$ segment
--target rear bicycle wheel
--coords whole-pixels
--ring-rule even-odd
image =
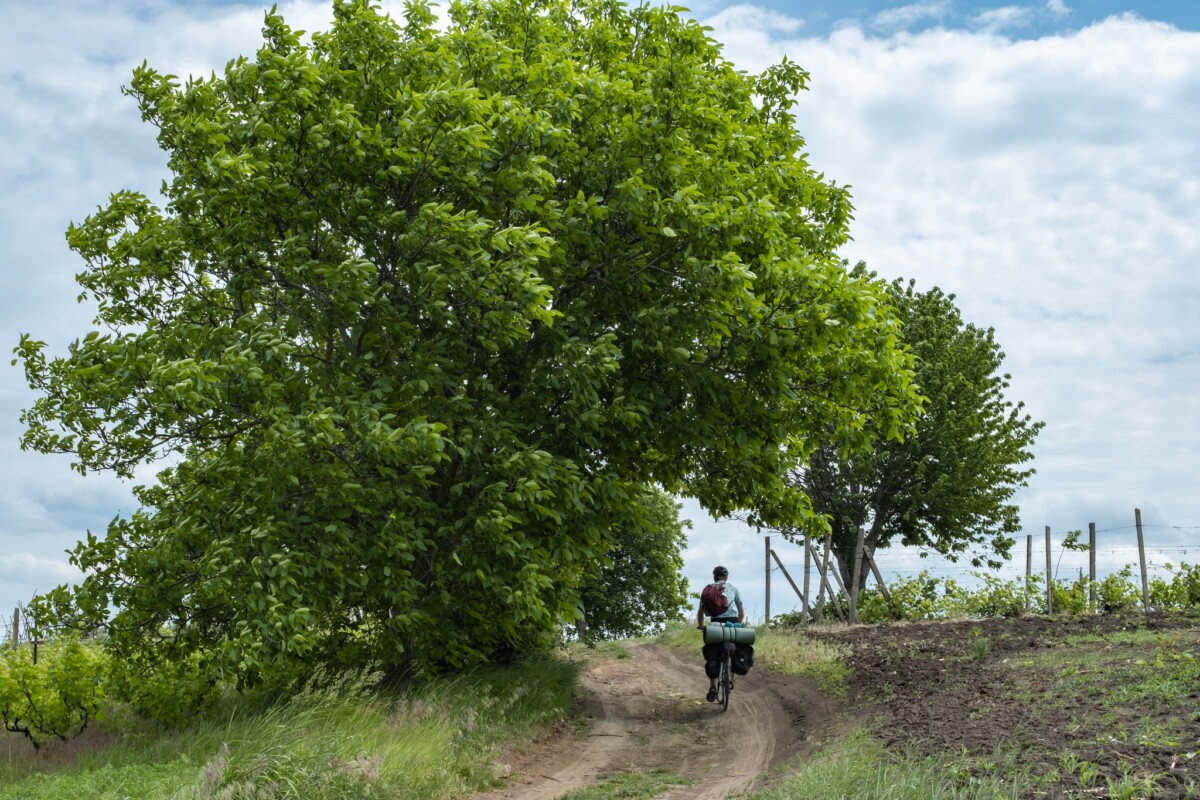
[[[723,711],[727,710],[729,702],[729,695],[732,684],[731,659],[727,652],[722,655],[720,675],[718,682],[718,699]]]

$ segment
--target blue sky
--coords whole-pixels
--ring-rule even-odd
[[[782,13],[800,22],[805,36],[824,36],[843,28],[856,27],[878,35],[888,35],[902,30],[913,34],[939,27],[977,31],[987,30],[1022,39],[1069,33],[1113,16],[1133,14],[1148,20],[1160,20],[1187,30],[1200,30],[1200,4],[1179,1],[1125,2],[1118,0],[1055,0],[1049,2],[955,2],[951,0],[921,0],[914,2],[846,0],[831,0],[820,2],[791,2],[784,0],[749,4],[736,4],[701,0],[687,5],[701,15],[708,15],[733,5],[756,6]]]
[[[1069,0],[1006,3],[922,2],[731,3],[706,0],[692,6],[738,67],[756,72],[786,56],[811,72],[811,86],[796,108],[811,161],[830,178],[852,187],[857,216],[844,257],[865,260],[884,277],[908,277],[955,294],[967,320],[995,328],[1013,381],[1010,396],[1047,424],[1035,448],[1037,474],[1017,498],[1027,533],[1036,535],[1035,565],[1046,525],[1056,536],[1095,521],[1101,532],[1102,568],[1133,560],[1133,507],[1141,507],[1154,562],[1197,560],[1200,529],[1200,180],[1200,4]],[[77,0],[0,5],[0,142],[0,340],[11,348],[24,331],[46,340],[57,353],[90,329],[90,310],[75,303],[77,262],[62,234],[120,188],[153,192],[164,177],[162,154],[120,88],[143,60],[175,74],[206,73],[257,47],[264,2],[189,3],[160,0]],[[19,411],[33,400],[18,368],[0,368],[0,611],[75,575],[63,552],[89,529],[100,533],[115,515],[133,510],[128,487],[104,475],[76,476],[65,459],[19,451]],[[687,577],[699,585],[715,562],[728,564],[754,615],[763,613],[763,543],[758,533],[708,518],[687,503],[695,527],[685,556]],[[327,2],[292,0],[278,6],[294,27],[317,30],[330,18]],[[906,574],[925,565],[940,573],[960,569],[895,551],[881,558],[887,572]],[[772,610],[794,606],[775,575]],[[799,563],[799,551],[774,538],[786,564]]]

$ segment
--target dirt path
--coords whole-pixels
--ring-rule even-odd
[[[554,800],[570,790],[593,784],[607,774],[662,769],[694,782],[663,797],[717,800],[737,795],[761,784],[771,769],[797,756],[832,717],[832,703],[806,680],[771,673],[759,667],[737,681],[727,713],[703,699],[707,684],[699,654],[640,643],[625,644],[629,657],[588,655],[581,674],[580,727],[514,753],[511,776],[506,787],[479,798],[521,798],[525,800]]]

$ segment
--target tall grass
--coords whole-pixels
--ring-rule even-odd
[[[449,724],[451,717],[445,708],[414,713],[412,704],[401,704],[399,710],[372,693],[367,679],[339,679],[317,690],[308,691],[279,706],[231,721],[219,729],[221,743],[202,767],[192,786],[174,795],[202,800],[232,800],[236,798],[347,798],[361,796],[366,788],[383,793],[402,784],[415,796],[431,797],[454,769],[454,731]]]
[[[844,661],[849,652],[844,648],[806,637],[800,630],[762,627],[756,639],[756,662],[774,671],[811,678],[824,690],[838,696],[845,696],[848,671]]]
[[[1030,781],[1018,768],[983,772],[968,772],[961,763],[950,760],[896,756],[886,753],[866,732],[858,731],[843,739],[829,744],[819,756],[801,765],[771,789],[753,795],[753,800],[954,800],[996,800],[1026,797],[1031,788]]]
[[[123,720],[122,727],[92,734],[92,748],[74,746],[69,757],[26,753],[23,760],[10,740],[7,764],[0,760],[0,799],[47,800],[51,798],[169,800],[347,800],[351,797],[437,799],[485,788],[495,782],[491,766],[507,744],[532,740],[542,727],[564,716],[569,708],[577,667],[559,659],[545,659],[518,666],[483,670],[433,682],[399,699],[373,691],[369,676],[331,680],[284,703],[255,708],[229,703],[177,733],[139,727],[134,721]],[[43,759],[46,771],[34,772],[30,760]]]
[[[750,624],[756,629],[755,650],[755,664],[777,672],[811,678],[817,682],[823,690],[839,695],[844,694],[847,671],[844,661],[847,651],[837,646],[805,637],[800,628],[772,628],[762,624]],[[695,647],[698,659],[701,642],[701,634],[691,622],[675,621],[668,624],[663,632],[656,637],[657,642],[666,646],[684,648]]]

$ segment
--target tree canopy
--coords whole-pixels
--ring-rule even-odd
[[[809,494],[816,509],[829,517],[833,547],[848,587],[859,527],[866,526],[864,545],[869,552],[897,541],[956,559],[969,553],[973,564],[999,567],[996,557],[1007,558],[1020,527],[1018,509],[1010,500],[1033,473],[1031,445],[1044,424],[1024,413],[1024,403],[1006,400],[1010,376],[1000,371],[1004,355],[991,328],[983,329],[964,321],[952,295],[944,294],[938,287],[919,293],[914,281],[894,280],[888,288],[903,325],[903,336],[916,357],[915,384],[927,401],[914,430],[902,440],[880,438],[873,449],[840,454],[833,443],[822,444],[807,465],[793,475],[794,482]],[[866,274],[861,263],[854,272]]]
[[[585,581],[580,589],[582,611],[580,633],[584,639],[614,639],[645,635],[661,628],[670,620],[679,618],[690,605],[687,579],[681,575],[684,563],[681,551],[687,540],[686,530],[692,526],[690,521],[679,517],[680,504],[663,491],[650,489],[639,504],[642,514],[619,531],[607,565],[597,577]]]
[[[181,81],[143,64],[128,89],[168,157],[163,205],[127,189],[67,233],[86,266],[77,281],[98,305],[97,327],[57,357],[27,334],[16,349],[37,399],[23,416],[25,448],[74,454],[76,469],[132,475],[137,467],[165,458],[158,480],[136,489],[141,507],[72,551],[86,578],[43,599],[44,617],[109,624],[109,645],[126,659],[196,663],[216,678],[285,685],[313,664],[470,664],[534,642],[577,614],[581,581],[596,574],[647,485],[690,494],[716,515],[749,508],[760,520],[797,524],[814,518],[804,496],[788,489],[785,476],[831,434],[848,443],[901,430],[915,405],[909,363],[883,293],[871,281],[848,274],[833,252],[848,238],[849,195],[809,167],[791,109],[808,76],[787,60],[757,76],[734,69],[700,25],[663,6],[627,7],[613,0],[485,0],[452,4],[445,22],[414,1],[397,24],[365,2],[335,2],[333,28],[307,39],[269,12],[261,49],[209,78]]]

